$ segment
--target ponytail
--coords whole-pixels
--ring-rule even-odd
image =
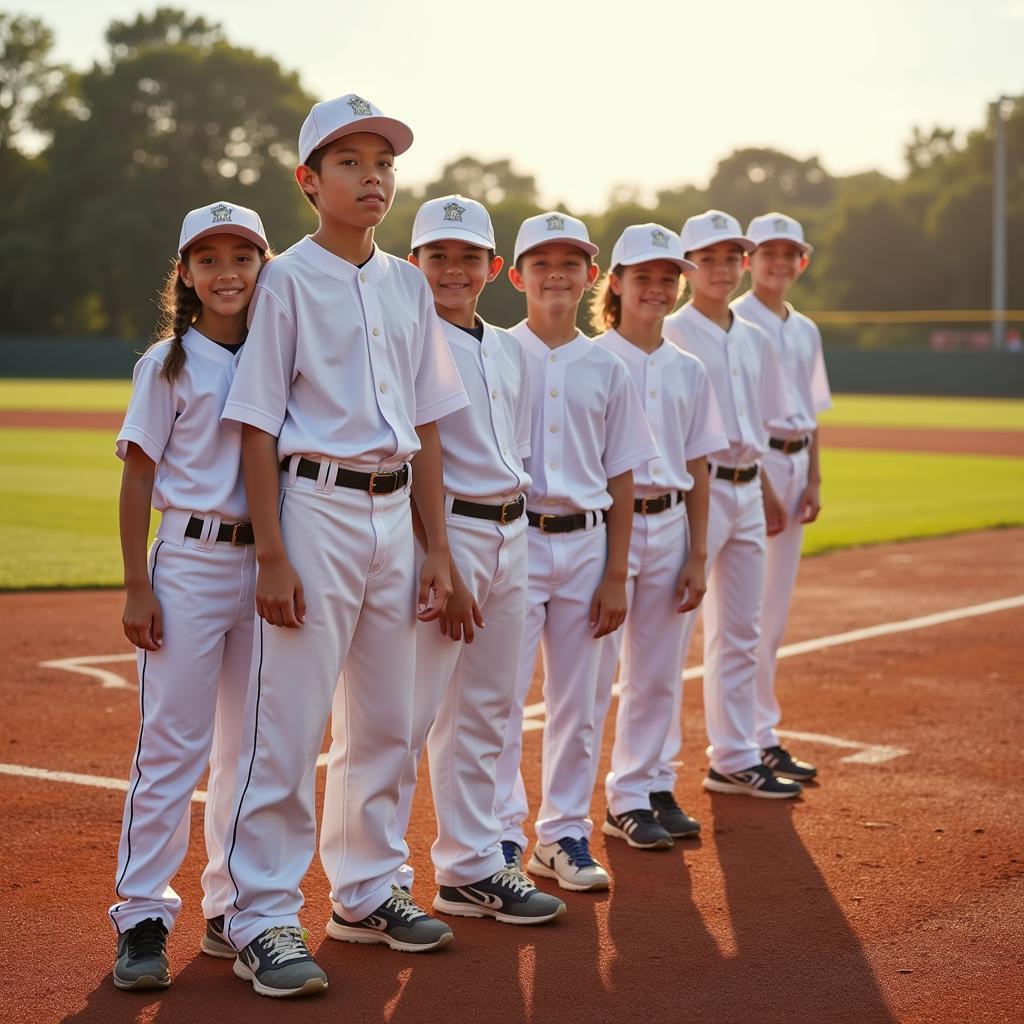
[[[590,311],[590,324],[596,332],[603,333],[609,330],[618,328],[621,322],[621,297],[610,288],[610,280],[611,276],[621,277],[623,269],[620,265],[609,270],[601,280],[592,294],[589,305]]]

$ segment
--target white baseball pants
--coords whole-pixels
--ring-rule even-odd
[[[436,621],[417,625],[416,674],[412,746],[403,779],[398,814],[399,835],[404,835],[409,823],[419,758],[426,744],[438,833],[431,850],[437,884],[448,886],[467,885],[494,874],[505,865],[500,845],[501,827],[495,812],[495,771],[515,693],[526,608],[527,574],[526,516],[508,525],[451,514],[447,518],[449,545],[460,574],[479,605],[486,627],[476,629],[472,645],[442,636]],[[405,864],[395,880],[410,889],[414,880],[411,866]]]
[[[303,900],[299,885],[312,859],[316,840],[315,767],[329,714],[333,723],[320,842],[320,858],[330,883],[333,908],[348,921],[361,920],[385,901],[407,850],[395,827],[400,781],[409,750],[415,658],[415,581],[409,493],[377,495],[334,485],[336,466],[333,462],[319,481],[282,477],[281,529],[288,556],[304,584],[307,619],[297,630],[257,622],[251,684],[247,701],[239,779],[227,865],[234,891],[225,919],[229,937],[237,949],[245,946],[269,926],[296,925]]]
[[[529,573],[526,619],[519,661],[515,700],[507,723],[504,746],[496,767],[496,806],[502,829],[501,840],[511,840],[524,849],[528,841],[522,826],[529,808],[520,770],[523,712],[535,668],[538,645],[543,651],[545,719],[542,748],[542,798],[536,825],[537,840],[549,844],[563,837],[588,838],[593,825],[588,813],[601,749],[597,718],[608,699],[600,700],[598,693],[601,641],[593,638],[594,627],[589,623],[591,601],[606,569],[608,540],[603,522],[594,527],[565,534],[546,534],[535,528],[528,529]]]
[[[117,932],[124,932],[148,917],[161,918],[170,931],[181,908],[181,899],[170,884],[185,858],[189,839],[192,795],[209,763],[205,826],[208,863],[202,875],[204,917],[211,918],[223,913],[230,897],[225,869],[224,845],[230,818],[241,737],[241,721],[250,672],[256,566],[254,547],[214,541],[220,523],[216,516],[207,517],[204,538],[185,538],[184,530],[191,513],[169,510],[163,516],[158,536],[149,553],[150,579],[163,615],[164,645],[156,652],[138,650],[140,730],[131,770],[120,840],[116,881],[117,902],[109,910]]]

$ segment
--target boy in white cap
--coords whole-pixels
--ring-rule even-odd
[[[479,295],[502,270],[489,214],[482,204],[457,194],[424,202],[415,217],[409,260],[424,273],[471,404],[439,420],[453,591],[439,622],[418,625],[412,748],[403,781],[397,824],[401,835],[408,827],[419,756],[426,741],[438,832],[431,850],[438,888],[433,908],[454,916],[491,917],[509,924],[540,924],[565,911],[564,902],[537,889],[516,864],[506,864],[501,847],[501,827],[495,813],[495,760],[501,751],[514,693],[526,606],[527,575],[526,490],[531,482],[522,460],[530,451],[530,398],[525,353],[512,336],[485,323],[475,312]],[[413,872],[407,866],[398,878],[410,890]]]
[[[518,671],[517,692],[497,770],[497,806],[507,860],[518,864],[526,844],[523,824],[528,808],[520,770],[523,709],[543,636],[546,716],[542,759],[542,798],[536,825],[537,842],[527,868],[533,874],[555,879],[568,890],[607,889],[610,877],[589,851],[589,807],[600,755],[600,715],[605,705],[598,692],[601,638],[619,628],[626,614],[626,583],[633,501],[632,471],[658,455],[635,388],[623,361],[606,349],[595,345],[576,328],[576,309],[599,272],[592,259],[598,252],[581,220],[551,211],[525,220],[518,231],[510,280],[527,298],[527,318],[511,330],[527,356],[533,405],[531,451],[525,465],[532,479],[527,498],[529,570],[526,624]]]
[[[791,415],[769,420],[769,445],[761,465],[782,505],[768,517],[768,538],[764,572],[764,606],[757,664],[755,735],[765,764],[778,775],[802,781],[816,777],[816,767],[793,756],[781,743],[776,729],[782,717],[775,691],[777,659],[798,570],[804,524],[814,522],[819,514],[821,477],[816,417],[832,405],[819,330],[812,320],[795,310],[784,296],[807,267],[813,248],[805,239],[801,223],[775,211],[752,219],[746,234],[757,247],[749,257],[752,289],[731,304],[736,313],[761,327],[773,345],[790,398]]]
[[[755,248],[733,217],[716,209],[687,219],[681,233],[684,252],[698,269],[685,272],[693,298],[665,321],[665,336],[702,361],[714,387],[729,446],[709,462],[711,480],[707,554],[708,594],[704,604],[704,703],[710,765],[703,786],[710,791],[776,799],[795,797],[803,790],[800,783],[777,777],[763,762],[754,736],[756,660],[760,629],[764,556],[766,539],[765,507],[777,501],[768,480],[761,477],[758,462],[768,448],[767,422],[790,414],[785,389],[771,345],[760,330],[731,311],[728,304],[745,272],[747,252]],[[680,744],[680,726],[676,715],[662,761],[661,776],[668,782]],[[692,616],[687,624],[686,646],[695,623]]]
[[[226,917],[226,936],[239,952],[234,971],[263,995],[289,996],[322,990],[328,982],[305,945],[297,916],[303,902],[299,887],[315,844],[315,766],[328,716],[333,722],[319,854],[331,884],[330,937],[415,951],[431,949],[451,941],[451,929],[423,913],[392,880],[408,853],[393,824],[409,748],[417,619],[437,619],[451,589],[436,420],[468,404],[422,273],[375,248],[373,232],[390,207],[395,191],[394,157],[410,147],[412,132],[356,94],[314,105],[300,131],[297,182],[318,210],[319,229],[284,252],[253,300],[249,337],[223,416],[243,425],[243,462],[259,560],[255,652],[228,866],[235,892]],[[416,582],[409,496],[411,490],[428,548]]]
[[[624,651],[611,769],[606,778],[608,811],[601,831],[642,849],[668,849],[674,838],[698,835],[700,824],[679,807],[671,788],[655,789],[670,723],[680,710],[685,614],[694,612],[704,596],[708,500],[707,456],[728,445],[712,387],[701,361],[663,339],[664,320],[676,306],[682,272],[697,269],[684,257],[680,236],[656,223],[627,226],[613,248],[610,270],[594,295],[592,325],[601,333],[594,341],[618,355],[630,370],[661,453],[634,471],[635,501],[627,587],[630,608],[624,629],[605,637],[602,659],[600,693],[609,698],[620,651]]]

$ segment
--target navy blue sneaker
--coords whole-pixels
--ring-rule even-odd
[[[783,799],[797,797],[802,791],[802,785],[797,782],[776,777],[770,769],[761,763],[750,768],[736,773],[724,774],[709,768],[708,774],[703,781],[703,787],[707,790],[718,793],[733,793],[768,799]]]
[[[490,916],[503,923],[528,925],[545,923],[565,912],[566,906],[562,900],[541,891],[515,865],[507,865],[494,875],[469,885],[455,887],[441,886],[433,902],[434,910],[455,916],[472,917]]]
[[[780,744],[761,750],[762,763],[768,767],[775,775],[800,782],[805,782],[815,778],[817,774],[817,769],[814,765],[796,758]]]
[[[166,953],[167,929],[163,921],[157,918],[147,918],[128,930],[118,935],[116,960],[112,976],[114,985],[121,989],[143,990],[165,988],[170,985],[169,963]]]
[[[610,881],[607,871],[592,857],[587,838],[564,837],[554,843],[544,844],[539,842],[535,845],[527,870],[532,874],[557,880],[560,887],[573,891],[590,891],[608,889]]]
[[[639,808],[615,815],[609,808],[601,829],[605,835],[623,839],[633,848],[657,850],[668,849],[673,846],[672,836],[655,818],[654,813],[648,808]]]
[[[323,991],[328,987],[327,976],[315,962],[306,945],[304,929],[292,926],[278,926],[266,929],[255,939],[238,952],[233,968],[235,976],[250,982],[257,993],[268,997],[283,998],[307,995]]]
[[[684,812],[679,806],[672,791],[660,791],[650,793],[650,804],[656,820],[671,836],[678,838],[694,837],[700,834],[701,827],[699,821]]]
[[[227,959],[235,959],[237,952],[227,939],[224,933],[224,915],[219,915],[206,921],[206,930],[200,946],[202,952],[213,957]]]
[[[357,943],[385,944],[393,949],[405,952],[424,952],[436,949],[451,942],[454,936],[448,925],[426,914],[403,889],[393,885],[391,896],[375,911],[360,921],[353,923],[347,921],[334,912],[326,926],[326,934],[333,939]]]

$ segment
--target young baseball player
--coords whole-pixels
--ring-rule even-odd
[[[762,605],[763,566],[766,539],[765,508],[778,503],[769,481],[760,475],[759,461],[768,447],[767,422],[790,415],[785,390],[771,346],[760,330],[731,311],[729,301],[741,281],[752,242],[743,235],[736,219],[720,211],[712,210],[686,220],[681,233],[685,255],[698,269],[685,272],[693,298],[665,321],[665,336],[700,359],[711,377],[729,445],[710,461],[710,498],[707,552],[708,596],[704,603],[704,699],[710,766],[703,786],[710,791],[779,799],[797,796],[802,789],[801,783],[777,777],[764,763],[755,736],[755,677]],[[680,743],[679,715],[674,717],[660,770],[667,784]],[[695,616],[687,622],[684,650],[692,633]]]
[[[331,884],[333,911],[326,928],[332,938],[421,952],[451,941],[448,925],[427,916],[392,882],[408,851],[393,826],[410,742],[417,614],[422,621],[437,619],[451,590],[436,420],[468,404],[425,280],[416,268],[375,248],[373,234],[395,197],[394,158],[412,144],[411,130],[354,94],[314,105],[300,130],[297,181],[316,206],[320,228],[275,259],[253,298],[247,347],[225,406],[224,417],[243,424],[243,467],[256,539],[258,624],[228,862],[234,895],[226,915],[226,936],[239,953],[233,970],[263,995],[290,996],[323,990],[328,980],[309,954],[299,927],[300,884],[315,845],[314,771],[328,716],[333,720],[319,856]],[[411,486],[426,544],[417,593],[409,495]]]
[[[781,509],[767,509],[768,519],[762,627],[757,656],[755,738],[761,748],[763,762],[778,775],[803,782],[816,776],[815,766],[797,758],[782,746],[776,730],[782,716],[775,692],[776,662],[799,566],[803,526],[816,520],[821,506],[817,415],[831,407],[831,396],[818,328],[814,322],[794,309],[784,297],[806,268],[813,248],[805,240],[802,226],[794,219],[776,212],[753,218],[746,234],[758,247],[749,256],[752,289],[731,304],[736,313],[760,327],[771,341],[790,397],[791,415],[769,420],[769,446],[762,459],[762,469],[780,500]]]
[[[642,849],[665,849],[673,846],[673,837],[697,836],[701,825],[680,808],[671,789],[654,789],[671,720],[680,708],[685,614],[696,609],[704,596],[708,498],[707,456],[728,446],[710,380],[700,361],[662,338],[664,320],[677,304],[681,272],[697,268],[684,257],[680,236],[656,223],[627,226],[612,250],[611,269],[594,295],[592,324],[604,333],[594,340],[620,357],[629,369],[660,452],[658,456],[634,470],[635,499],[627,584],[629,611],[624,629],[606,636],[602,653],[600,694],[609,699],[620,651],[624,650],[611,770],[606,777],[608,812],[601,831]]]
[[[628,370],[616,355],[589,340],[576,326],[577,307],[599,272],[592,259],[598,252],[581,220],[554,211],[527,219],[518,231],[510,280],[527,298],[527,319],[511,330],[527,356],[532,406],[531,452],[525,466],[532,480],[527,498],[529,569],[526,622],[519,663],[516,695],[497,769],[497,805],[507,860],[518,864],[527,841],[522,824],[528,809],[520,770],[523,710],[535,666],[538,644],[543,642],[546,716],[543,741],[542,800],[536,824],[537,842],[527,868],[533,874],[552,878],[569,891],[608,888],[608,873],[591,855],[589,807],[600,754],[599,715],[604,704],[598,692],[601,639],[619,628],[626,614],[626,584],[633,501],[632,471],[658,455]]]
[[[444,461],[444,481],[453,592],[438,622],[418,625],[412,747],[403,782],[398,815],[399,834],[408,828],[419,756],[426,741],[438,831],[432,852],[438,889],[433,908],[452,916],[491,917],[509,924],[537,924],[551,920],[566,910],[563,901],[537,889],[516,864],[506,864],[501,847],[501,827],[494,810],[496,758],[500,754],[513,698],[526,609],[527,559],[525,492],[531,481],[522,463],[530,451],[530,408],[526,356],[514,337],[483,322],[475,313],[480,292],[502,271],[489,215],[483,204],[456,194],[427,201],[415,216],[409,260],[424,273],[471,404],[438,421]],[[413,874],[407,866],[398,882],[411,890]]]
[[[240,470],[240,434],[219,422],[239,351],[244,340],[246,312],[269,248],[260,218],[254,211],[224,201],[190,211],[181,228],[177,261],[165,287],[159,337],[135,366],[133,392],[115,450],[124,463],[120,501],[120,527],[126,594],[123,622],[126,637],[137,647],[141,725],[130,776],[119,847],[115,902],[109,912],[118,936],[113,982],[120,989],[164,988],[171,982],[165,944],[182,904],[171,883],[188,849],[191,793],[210,764],[204,828],[209,861],[202,877],[203,911],[209,922],[202,949],[216,956],[235,955],[222,941],[222,916],[229,898],[223,848],[233,794],[252,644],[255,573],[252,532]],[[157,537],[146,558],[151,505],[162,513]]]

